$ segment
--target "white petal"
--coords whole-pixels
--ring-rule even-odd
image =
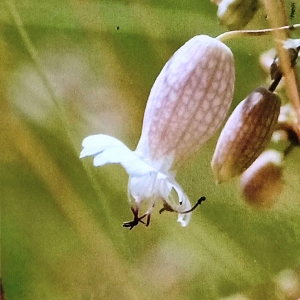
[[[80,158],[82,158],[88,156],[97,154],[108,148],[113,147],[123,147],[127,148],[121,141],[113,137],[106,135],[102,134],[98,134],[96,135],[92,135],[87,137],[83,140],[82,145],[83,149],[80,154]]]
[[[192,213],[189,213],[185,214],[178,214],[178,218],[177,220],[181,225],[182,227],[186,227],[188,224],[190,222]]]
[[[157,178],[157,172],[151,172],[142,176],[135,176],[130,177],[129,182],[129,188],[131,196],[135,199],[136,202],[143,199],[148,199],[154,195],[157,194],[155,187],[155,183]]]
[[[132,151],[125,147],[109,147],[101,152],[101,153],[97,154],[94,159],[94,166],[98,167],[108,163],[116,163],[127,162],[131,161],[134,163],[136,159],[138,159],[136,155],[134,155]]]
[[[174,186],[175,189],[179,198],[179,203],[181,203],[177,208],[178,211],[181,212],[187,211],[191,209],[191,204],[187,196],[179,185]],[[180,214],[178,214],[178,220],[177,220],[183,227],[187,226],[190,221],[192,215],[191,211],[190,213]]]
[[[160,172],[151,172],[142,176],[130,177],[128,187],[128,192],[130,204],[135,202],[139,207],[141,202],[147,201],[148,205],[148,211],[152,211],[152,207],[155,202],[163,200],[175,211],[179,212],[178,217],[178,222],[180,222],[182,226],[186,226],[189,222],[191,218],[191,213],[184,214],[180,214],[180,212],[184,212],[191,209],[191,205],[188,198],[176,181],[172,177],[168,177],[167,175]]]
[[[117,139],[113,137],[106,135],[99,134],[90,136],[84,139],[82,145],[83,145],[83,149],[80,154],[80,158],[92,155],[96,155],[94,159],[94,166],[100,166],[104,165],[108,163],[120,163],[125,169],[129,175],[134,176],[142,176],[150,172],[155,171],[151,166],[142,160],[139,156],[129,149],[128,150],[127,146]]]

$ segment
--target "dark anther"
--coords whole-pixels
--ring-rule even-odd
[[[200,204],[206,200],[206,198],[207,197],[203,196],[198,200],[197,204],[200,205],[202,205]]]
[[[165,211],[167,210],[163,207],[163,209],[162,207],[159,211],[159,215],[160,214]]]
[[[142,223],[148,226],[150,221],[150,217],[147,218],[147,223],[145,224],[146,223],[142,220],[147,214],[142,215],[144,216],[139,217],[138,214],[138,209],[135,209],[131,208],[132,212],[134,216],[134,219],[131,221],[125,222],[123,223],[123,227],[129,228],[131,230],[140,223]]]
[[[185,214],[191,212],[196,209],[199,205],[206,200],[206,197],[202,196],[204,197],[199,198],[199,199],[195,205],[190,209],[186,211],[182,212],[181,213],[181,214]]]
[[[164,211],[167,211],[174,212],[174,210],[167,202],[163,201],[163,209],[162,207],[159,211],[159,215],[160,214]]]
[[[196,207],[202,203],[202,202],[206,200],[206,196],[205,198],[204,196],[200,198],[194,206],[190,209],[186,211],[182,212],[180,212],[174,209],[168,204],[165,202],[163,202],[164,207],[159,210],[160,215],[163,211],[167,211],[176,212],[181,214],[185,214],[191,212],[196,209]]]
[[[150,223],[150,220],[151,214],[147,214],[146,228],[147,227],[148,227]],[[145,215],[144,214],[144,216],[145,216]]]

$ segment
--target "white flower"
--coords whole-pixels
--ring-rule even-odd
[[[176,169],[181,164],[214,134],[224,119],[231,103],[233,94],[235,76],[233,56],[229,48],[218,40],[201,34],[191,39],[176,52],[166,64],[157,78],[151,90],[145,112],[141,138],[135,151],[130,150],[120,141],[112,137],[100,134],[87,137],[83,141],[83,149],[79,158],[95,154],[94,166],[100,166],[109,163],[120,163],[126,170],[129,175],[128,193],[134,215],[134,221],[125,224],[126,227],[133,227],[146,216],[148,226],[152,209],[157,201],[162,200],[165,209],[179,213],[178,221],[185,227],[191,218],[191,213],[185,213],[191,209],[191,205],[187,196],[174,178]],[[142,217],[138,216],[140,204],[144,201],[148,201],[148,210]]]

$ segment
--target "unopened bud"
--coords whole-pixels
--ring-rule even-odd
[[[240,183],[243,196],[246,202],[251,205],[258,207],[269,207],[273,205],[280,194],[282,189],[283,183],[282,177],[283,175],[283,171],[282,162],[283,156],[280,152],[273,150],[267,150],[261,154],[247,170],[242,174]]]
[[[221,24],[226,26],[229,30],[233,30],[240,29],[246,26],[253,17],[256,12],[259,8],[259,0],[223,0],[218,7],[218,17]]]
[[[233,177],[239,175],[247,169],[261,153],[270,141],[271,137],[276,125],[280,109],[280,105],[281,101],[277,95],[269,91],[263,87],[258,87],[237,106],[225,125],[220,136],[212,159],[211,166],[215,176],[218,182],[222,182],[228,180]]]

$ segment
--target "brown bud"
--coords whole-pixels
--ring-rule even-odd
[[[271,79],[277,79],[277,78],[282,76],[281,66],[280,65],[278,57],[275,57],[275,58],[270,67],[270,71]],[[298,56],[298,52],[299,50],[292,48],[287,49],[291,64],[291,67],[294,67],[296,63],[296,60]]]
[[[261,154],[247,170],[242,174],[240,184],[241,182],[241,187],[242,193],[246,202],[251,205],[258,207],[269,207],[273,205],[280,194],[282,189],[283,183],[282,177],[283,173],[282,162],[283,156],[280,152],[273,150],[267,150]]]
[[[262,152],[270,141],[271,137],[276,125],[280,109],[280,105],[281,101],[277,95],[269,91],[263,87],[259,87],[244,99],[235,109],[229,118],[222,131],[220,136],[212,159],[211,166],[217,181],[220,183],[240,174],[246,170]]]

